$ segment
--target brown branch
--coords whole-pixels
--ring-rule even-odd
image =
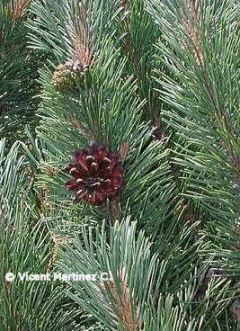
[[[92,40],[88,21],[88,17],[89,13],[86,6],[82,4],[77,4],[76,11],[72,19],[73,29],[71,36],[72,40],[73,54],[73,62],[76,67],[80,66],[82,70],[89,67],[93,61],[93,53],[91,45]]]
[[[120,0],[120,3],[121,7],[126,9],[127,4],[127,0]]]
[[[116,311],[119,321],[123,326],[125,331],[136,331],[140,330],[141,322],[139,316],[134,316],[133,307],[133,299],[128,286],[126,279],[126,273],[124,267],[120,272],[119,278],[120,284],[120,290],[114,281],[115,280],[109,280],[104,282],[103,285],[106,291],[111,294],[112,299],[113,311]]]
[[[192,47],[193,54],[196,59],[197,63],[203,67],[203,75],[205,84],[208,92],[208,96],[217,112],[219,112],[223,117],[224,113],[221,108],[217,103],[215,93],[209,78],[206,68],[206,64],[204,60],[204,57],[202,45],[202,39],[203,37],[200,25],[201,19],[201,0],[185,0],[186,7],[187,11],[183,20],[183,25],[185,28],[186,33],[189,38],[191,45],[185,42],[185,47]]]
[[[48,272],[52,271],[53,268],[55,263],[56,263],[59,253],[60,249],[61,248],[70,242],[71,242],[71,238],[70,237],[66,237],[58,235],[54,233],[51,233],[53,242],[54,243],[52,251],[52,255],[50,259],[48,264],[47,271]]]
[[[30,4],[32,0],[12,0],[10,5],[9,6],[10,15],[14,21],[15,21],[21,18],[25,15],[25,11],[26,9]]]
[[[191,47],[193,47],[193,53],[196,59],[198,64],[203,64],[204,59],[203,55],[203,51],[201,45],[201,33],[199,29],[200,13],[200,0],[186,0],[186,7],[187,11],[186,16],[183,20],[183,25],[185,28],[187,34],[192,43]],[[186,47],[190,46],[186,44],[185,47]]]

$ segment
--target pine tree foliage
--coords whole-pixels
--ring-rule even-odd
[[[127,71],[134,75],[138,88],[138,94],[142,100],[146,101],[144,108],[143,119],[151,121],[152,126],[161,126],[159,115],[161,109],[159,100],[155,90],[156,84],[152,77],[152,72],[154,68],[155,61],[154,56],[154,45],[160,35],[160,30],[156,29],[152,18],[145,9],[145,2],[137,0],[131,1],[124,1],[119,1],[120,7],[114,21],[116,30],[115,37],[115,43],[121,48],[121,55],[127,59]]]
[[[67,274],[74,272],[77,274],[96,275],[95,281],[87,282],[86,280],[70,283],[74,291],[69,292],[69,296],[87,311],[97,317],[104,325],[107,330],[139,330],[144,324],[144,329],[148,330],[156,316],[152,315],[151,308],[154,309],[152,298],[155,291],[162,287],[163,278],[167,262],[163,260],[160,265],[156,254],[151,255],[150,242],[145,238],[143,233],[138,233],[138,237],[136,241],[136,223],[130,224],[130,219],[122,220],[121,225],[117,224],[110,230],[109,245],[106,245],[107,240],[104,226],[101,228],[84,230],[82,234],[82,240],[76,239],[68,249],[62,253],[62,258],[59,263],[59,267],[61,271]],[[141,320],[144,315],[152,316],[149,321]],[[172,316],[166,312],[166,319],[171,323]],[[171,307],[171,298],[167,298],[167,305]]]
[[[119,10],[108,2],[98,1],[84,3],[37,1],[32,5],[32,12],[37,18],[30,27],[34,33],[30,34],[32,47],[50,52],[53,58],[41,72],[40,80],[43,90],[40,111],[42,121],[37,134],[45,144],[44,162],[40,164],[41,174],[38,178],[38,187],[46,187],[47,198],[52,206],[61,207],[72,204],[64,187],[67,177],[64,170],[74,151],[89,145],[93,142],[106,145],[111,151],[125,151],[123,159],[125,185],[119,199],[114,203],[110,201],[101,207],[91,207],[80,203],[72,212],[88,222],[88,218],[98,222],[105,218],[112,223],[130,214],[148,232],[154,232],[154,252],[165,255],[167,261],[166,284],[168,284],[163,300],[169,304],[169,290],[174,297],[184,283],[192,281],[189,271],[193,274],[195,267],[200,268],[203,260],[209,260],[210,246],[214,253],[209,265],[222,265],[216,249],[224,249],[224,245],[220,246],[214,235],[216,225],[218,234],[218,223],[235,224],[239,196],[235,193],[233,169],[226,159],[230,131],[226,129],[225,113],[221,110],[222,104],[229,108],[228,112],[233,118],[237,109],[233,105],[235,89],[231,88],[232,95],[227,95],[231,82],[219,85],[223,78],[236,79],[238,61],[230,76],[229,67],[237,56],[238,42],[236,19],[237,8],[235,3],[210,4],[206,1],[202,4],[185,1],[177,1],[171,4],[147,1],[142,5],[139,1],[119,3]],[[170,305],[170,311],[176,309],[172,315],[166,312],[168,328],[180,328],[175,319],[182,323],[182,328],[217,328],[223,316],[223,312],[234,292],[228,280],[224,279],[223,284],[211,286],[205,300],[183,313],[179,306]],[[143,121],[146,103],[154,113],[152,98],[160,110],[157,92],[166,110],[162,111],[158,123],[164,121],[170,137],[169,145],[152,141],[149,123]],[[89,293],[89,300],[96,297],[96,289],[87,283],[84,287],[74,285],[75,300],[111,330],[114,319],[109,317],[104,321],[102,317],[108,309],[100,302],[94,307],[87,301],[79,299],[82,293]],[[76,271],[88,272],[99,263],[94,260],[89,261],[88,269],[75,260]],[[206,248],[196,254],[193,243],[204,238]],[[183,224],[193,230],[189,236],[181,240]],[[69,266],[68,273],[74,268],[70,258],[67,254],[63,262]],[[150,62],[145,50],[155,41],[157,46],[148,49],[152,56]],[[121,321],[115,312],[115,327],[120,327]],[[139,15],[142,15],[144,24],[139,27]],[[63,76],[64,89],[57,84]],[[151,39],[147,38],[147,33],[152,30]],[[164,316],[157,310],[163,324]],[[147,98],[155,85],[156,91]],[[211,319],[209,315],[213,309],[215,313]],[[141,48],[139,38],[144,41]],[[86,249],[85,257],[91,253]],[[109,240],[101,239],[106,245]]]
[[[0,250],[1,268],[0,273],[1,277],[0,294],[0,326],[1,330],[73,330],[75,329],[74,317],[82,313],[78,309],[74,309],[71,305],[71,312],[68,308],[69,303],[65,301],[61,284],[54,283],[50,281],[29,281],[30,275],[46,275],[48,270],[50,256],[52,244],[43,222],[36,223],[32,209],[31,196],[27,194],[30,188],[29,183],[29,177],[26,170],[28,163],[24,157],[19,157],[20,149],[20,145],[16,143],[12,146],[10,150],[7,150],[5,141],[1,139],[0,148],[0,169],[1,177],[0,194]],[[16,278],[11,281],[4,277],[9,273],[13,274]]]
[[[155,220],[154,209],[157,215],[157,202],[159,193],[165,199],[170,199],[173,188],[169,181],[170,175],[166,157],[168,152],[163,150],[161,144],[151,142],[151,132],[147,123],[141,121],[145,101],[141,100],[136,91],[137,86],[133,76],[127,72],[126,58],[122,57],[118,45],[114,45],[114,36],[117,32],[110,30],[110,35],[107,31],[109,16],[114,15],[110,2],[96,1],[72,5],[72,2],[57,3],[36,1],[32,7],[32,13],[38,17],[30,29],[39,33],[30,35],[33,47],[52,52],[54,62],[49,62],[41,73],[40,81],[43,87],[42,97],[43,101],[40,109],[42,121],[38,130],[38,135],[46,144],[47,153],[40,182],[42,186],[52,183],[49,188],[50,194],[61,203],[67,197],[64,183],[68,179],[63,171],[70,160],[73,152],[94,142],[98,144],[106,145],[110,151],[120,151],[125,148],[126,157],[122,157],[126,169],[124,177],[125,187],[122,193],[121,201],[116,203],[115,212],[109,212],[113,207],[109,206],[87,211],[88,205],[84,209],[84,215],[89,215],[100,213],[100,217],[117,218],[112,214],[121,215],[132,213],[137,216],[148,215],[149,223]],[[73,66],[77,63],[84,65],[89,53],[93,54],[85,75],[91,76],[91,83],[82,85],[76,78],[76,87],[63,92],[58,90],[53,83],[54,71],[59,65],[72,62]],[[138,205],[141,200],[146,206],[148,200],[152,208],[139,210]],[[50,176],[43,170],[47,164],[57,176]],[[57,13],[49,20],[45,18],[50,13]],[[83,22],[78,22],[76,13],[82,18]],[[132,197],[131,205],[128,201]],[[78,72],[72,67],[73,72]],[[108,16],[103,8],[107,10]]]
[[[159,59],[164,56],[165,64],[172,73],[171,76],[156,72],[156,79],[159,84],[159,95],[164,102],[172,108],[163,112],[163,119],[175,132],[175,144],[172,154],[172,163],[179,173],[178,180],[180,188],[179,194],[187,207],[195,211],[192,215],[199,215],[206,227],[204,231],[214,243],[212,251],[212,262],[214,266],[226,268],[228,277],[234,284],[238,283],[239,271],[236,261],[238,242],[237,233],[239,218],[239,143],[238,139],[239,121],[238,85],[239,61],[239,36],[238,21],[239,5],[233,1],[212,2],[204,1],[177,1],[172,3],[168,2],[161,4],[151,0],[148,4],[147,9],[153,16],[164,36],[164,41],[159,41],[157,45]],[[235,329],[233,325],[225,321],[224,328]],[[235,284],[235,295],[238,295],[238,286]],[[215,327],[221,329],[218,321]],[[176,24],[180,29],[175,29]]]
[[[102,324],[105,330],[195,330],[203,329],[208,330],[215,330],[217,326],[210,327],[215,320],[224,310],[231,299],[232,293],[229,280],[224,279],[212,280],[205,297],[202,302],[196,295],[199,289],[200,281],[199,273],[201,269],[197,270],[193,261],[193,253],[190,260],[185,257],[185,266],[188,270],[188,276],[185,275],[185,280],[180,287],[177,271],[170,280],[169,270],[172,266],[172,256],[177,256],[177,252],[188,233],[190,229],[184,228],[185,236],[178,241],[178,246],[175,252],[166,257],[151,253],[151,243],[144,233],[140,232],[136,233],[136,224],[129,219],[121,220],[121,224],[116,223],[110,230],[108,240],[106,234],[106,224],[101,227],[84,228],[81,235],[72,239],[70,246],[65,246],[61,249],[59,262],[56,269],[66,275],[88,275],[92,280],[80,279],[76,280],[66,279],[66,282],[70,285],[67,294],[86,311],[97,318]],[[201,251],[204,247],[203,243],[197,242],[195,250]],[[174,282],[179,287],[172,291],[170,282]],[[181,260],[180,254],[175,262],[180,268]]]
[[[29,31],[29,44],[33,52],[42,52],[49,57],[42,69],[40,67],[38,83],[41,87],[40,122],[36,130],[36,140],[27,129],[28,144],[15,144],[9,152],[4,151],[4,141],[0,146],[0,168],[1,234],[0,255],[4,265],[1,276],[10,270],[14,273],[28,271],[35,273],[55,272],[67,274],[98,275],[97,279],[75,281],[70,278],[60,282],[3,282],[1,289],[0,321],[3,329],[59,330],[183,330],[225,331],[237,329],[239,319],[239,170],[239,86],[239,4],[233,0],[213,1],[176,0],[172,1],[140,0],[114,2],[109,0],[73,1],[34,0],[31,4],[30,12],[31,18],[24,27]],[[95,186],[103,185],[108,194],[115,180],[122,183],[120,194],[110,195],[100,204],[89,203],[82,199],[82,194],[96,194]],[[4,15],[24,12],[30,2],[17,0],[0,12]],[[3,74],[12,78],[5,58]],[[106,162],[111,176],[105,179]],[[6,16],[4,26],[13,22]],[[68,184],[77,170],[77,179]],[[101,279],[101,273],[110,279]],[[79,161],[79,169],[74,168]]]
[[[37,121],[34,114],[37,106],[38,100],[36,94],[39,88],[35,80],[37,73],[37,67],[41,65],[42,55],[40,52],[33,52],[27,48],[27,41],[26,37],[28,30],[25,25],[26,20],[29,18],[27,10],[31,1],[27,0],[2,0],[0,6],[0,115],[1,137],[7,137],[9,145],[17,139],[24,139],[24,126],[28,123],[34,125]],[[12,134],[13,131],[15,135],[15,140]]]
[[[221,207],[223,219],[235,218],[239,201],[239,195],[234,192],[238,172],[237,157],[239,150],[237,127],[239,116],[237,98],[239,91],[235,83],[239,71],[238,66],[238,54],[239,36],[236,17],[238,7],[232,2],[223,2],[210,5],[206,2],[183,1],[178,9],[173,5],[158,6],[151,0],[149,8],[162,30],[169,47],[165,47],[165,43],[158,43],[159,54],[165,54],[166,64],[174,73],[174,79],[166,76],[162,81],[158,80],[161,87],[161,98],[172,106],[173,110],[164,112],[164,118],[175,131],[178,138],[175,155],[173,159],[175,165],[181,167],[181,176],[185,186],[184,190],[181,194],[200,208],[211,218],[219,217],[219,211]],[[175,31],[173,22],[179,25],[179,30]],[[165,14],[159,16],[160,11]]]

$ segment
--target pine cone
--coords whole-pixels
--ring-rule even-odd
[[[70,90],[70,89],[74,88],[75,83],[74,80],[74,73],[71,72],[64,64],[60,64],[56,69],[56,70],[53,75],[52,81],[55,88],[60,91]]]
[[[93,205],[97,205],[101,204],[108,199],[113,199],[117,197],[123,185],[123,169],[121,165],[120,154],[107,151],[106,146],[94,144],[87,149],[79,150],[74,153],[73,162],[66,168],[66,172],[75,177],[66,183],[66,187],[74,192],[76,196],[76,202],[83,200]]]
[[[73,61],[68,61],[63,64],[58,65],[53,75],[52,80],[53,84],[57,90],[61,91],[62,92],[69,90],[71,90],[80,86],[83,88],[87,85],[85,84],[90,82],[89,78],[88,67],[84,67],[82,66],[78,63],[73,63]]]

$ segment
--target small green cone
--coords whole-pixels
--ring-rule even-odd
[[[90,87],[90,81],[91,83],[90,75],[88,69],[89,68],[83,68],[82,66],[74,64],[74,66],[72,61],[69,61],[64,64],[61,64],[57,66],[55,71],[53,74],[52,81],[54,86],[57,90],[61,92],[70,91],[79,87],[83,88],[88,87]]]

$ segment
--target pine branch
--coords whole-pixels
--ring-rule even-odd
[[[193,51],[195,55],[198,64],[202,64],[203,60],[203,53],[201,47],[201,29],[199,29],[198,25],[201,20],[199,16],[201,12],[200,8],[201,2],[198,0],[187,0],[186,3],[187,11],[186,16],[183,20],[183,24],[185,27],[187,35],[188,33],[189,38],[192,42],[193,47],[194,49]],[[190,46],[186,43],[186,47]]]
[[[9,10],[11,18],[15,21],[24,17],[26,9],[29,8],[30,4],[32,0],[11,0],[9,3]]]
[[[103,285],[107,293],[109,293],[116,308],[116,314],[124,330],[129,331],[138,331],[141,327],[141,323],[138,315],[134,317],[133,307],[132,309],[133,303],[133,299],[128,286],[126,279],[126,274],[124,269],[120,271],[119,278],[120,284],[120,290],[116,283],[112,280],[106,281]]]
[[[188,193],[184,192],[182,196],[194,199],[203,212],[214,217],[218,214],[217,206],[220,202],[226,204],[225,210],[229,210],[229,217],[234,206],[230,207],[232,201],[237,202],[231,185],[232,179],[228,169],[232,166],[230,162],[226,165],[227,148],[222,147],[223,141],[227,142],[234,141],[236,136],[236,131],[233,119],[237,120],[237,90],[233,88],[238,64],[237,50],[239,46],[239,38],[236,31],[236,18],[237,8],[225,1],[220,4],[215,3],[210,7],[207,1],[200,4],[196,3],[194,8],[189,1],[178,1],[172,4],[162,4],[163,15],[156,14],[158,10],[155,1],[150,1],[149,9],[163,30],[167,45],[159,42],[159,49],[165,57],[166,63],[172,73],[171,77],[166,75],[162,80],[158,80],[160,86],[162,98],[172,109],[163,112],[163,118],[175,132],[176,146],[179,151],[172,161],[179,169],[184,168],[181,175],[186,185],[188,177],[190,186]],[[231,75],[227,74],[230,63],[236,66]],[[195,53],[199,47],[196,43],[201,45],[201,50],[197,58]],[[221,186],[226,188],[226,193],[222,193]],[[174,22],[178,25],[178,30],[174,29]]]
[[[77,283],[68,283],[74,290],[75,294],[70,292],[69,295],[87,311],[95,316],[104,323],[106,327],[110,329],[129,330],[139,330],[141,323],[139,319],[140,315],[145,308],[146,303],[153,288],[157,263],[156,256],[150,256],[149,245],[148,240],[144,238],[142,233],[138,234],[138,239],[135,243],[136,224],[129,226],[129,219],[120,226],[117,222],[110,232],[110,248],[107,244],[105,231],[104,227],[96,230],[95,245],[92,245],[93,234],[91,230],[83,229],[83,234],[84,242],[74,240],[72,248],[68,247],[66,251],[62,251],[61,257],[58,264],[61,272],[68,273],[76,272],[79,274],[89,274],[105,272],[112,276],[110,279],[101,280],[99,277],[95,282],[81,281]],[[78,263],[71,263],[77,258]],[[119,258],[118,263],[116,259],[117,255]],[[83,299],[83,292],[85,297],[87,300]],[[70,264],[66,261],[72,261]]]
[[[93,53],[93,49],[94,36],[92,36],[93,32],[90,31],[90,27],[88,22],[91,8],[89,9],[86,4],[80,3],[74,11],[74,15],[72,19],[73,27],[72,35],[73,53],[73,62],[79,61],[83,68],[88,67],[92,63]]]
[[[26,274],[40,275],[46,275],[49,260],[51,245],[48,232],[41,221],[36,226],[32,207],[34,203],[31,199],[29,192],[28,165],[25,158],[20,156],[20,150],[19,145],[15,143],[8,152],[5,149],[5,144],[2,140],[0,143],[0,186],[0,258],[2,262],[2,267],[0,273],[2,281],[0,285],[0,326],[3,331],[11,328],[15,330],[26,329],[36,330],[40,329],[45,330],[74,330],[74,317],[79,314],[73,307],[68,312],[68,307],[62,305],[65,299],[61,287],[50,282],[38,281],[28,281]],[[15,278],[12,282],[5,277],[8,272],[12,273]],[[21,281],[21,277],[26,278]]]
[[[116,34],[116,41],[119,45],[123,54],[127,59],[129,73],[133,74],[138,86],[137,92],[141,99],[146,101],[144,108],[144,119],[151,122],[152,126],[159,126],[158,124],[161,105],[155,91],[155,84],[151,77],[153,66],[154,68],[154,50],[153,45],[160,35],[160,32],[154,29],[154,25],[150,15],[145,11],[145,1],[133,0],[135,1],[120,1],[119,5],[119,9],[115,18]]]

